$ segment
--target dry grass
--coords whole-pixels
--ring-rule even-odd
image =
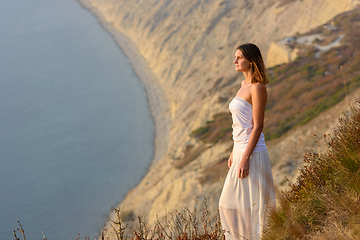
[[[114,208],[116,219],[108,219],[108,222],[114,233],[117,240],[163,240],[167,239],[174,240],[225,240],[224,233],[221,226],[219,214],[219,211],[215,217],[211,216],[207,206],[206,199],[203,200],[203,207],[199,210],[195,209],[191,211],[190,209],[186,208],[180,211],[176,211],[175,213],[168,213],[162,221],[158,220],[153,228],[151,229],[146,225],[145,217],[139,217],[141,216],[134,217],[134,222],[137,218],[137,226],[131,229],[123,223],[121,210]],[[26,240],[25,232],[19,220],[18,222],[19,228],[15,231],[13,231],[14,236],[14,240],[20,240],[17,235],[19,232],[22,236],[22,240]],[[108,233],[109,229],[101,229],[100,240],[109,240]],[[82,238],[79,233],[76,240],[89,240],[89,237]],[[43,240],[48,240],[43,234]],[[113,236],[111,239],[114,240]]]
[[[278,198],[278,208],[270,214],[268,228],[262,239],[360,239],[360,100],[356,99],[346,114],[339,118],[340,126],[334,130],[333,136],[326,136],[326,145],[322,146],[321,153],[312,151],[306,152],[304,158],[305,166],[302,168],[295,184],[290,184],[290,190],[282,192]]]
[[[120,209],[114,209],[116,213],[117,219],[115,220],[109,220],[109,222],[116,234],[117,240],[134,239],[139,240],[172,239],[176,240],[199,239],[206,240],[225,239],[218,213],[215,218],[211,218],[206,203],[205,199],[203,203],[203,207],[199,212],[196,208],[192,211],[185,207],[182,211],[173,213],[168,213],[163,221],[158,220],[154,227],[150,230],[145,223],[145,219],[141,217],[137,217],[138,223],[136,228],[131,231],[127,227],[123,225],[120,212]],[[107,230],[102,231],[101,238],[103,240],[107,239]]]

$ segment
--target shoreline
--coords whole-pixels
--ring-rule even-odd
[[[109,32],[125,55],[135,73],[144,86],[148,105],[150,109],[150,114],[154,124],[154,138],[152,142],[153,146],[153,152],[151,161],[140,181],[133,188],[128,191],[126,195],[134,188],[139,185],[146,175],[159,161],[164,155],[168,149],[168,143],[169,141],[171,120],[168,113],[169,112],[168,101],[165,92],[149,67],[146,61],[139,52],[137,47],[134,42],[125,35],[112,27],[112,25],[104,20],[98,10],[89,4],[87,0],[76,0],[83,8],[95,16],[102,27]],[[115,213],[110,210],[107,214],[108,219],[115,219]],[[115,206],[118,208],[126,197],[126,196],[122,199],[119,199]],[[108,225],[107,221],[104,225]]]
[[[154,149],[152,159],[150,164],[146,171],[146,174],[159,161],[166,152],[169,135],[169,130],[171,123],[171,119],[165,114],[169,111],[168,102],[165,92],[148,66],[146,61],[139,52],[137,47],[133,41],[124,34],[113,28],[111,24],[105,21],[97,9],[90,5],[87,0],[77,0],[78,3],[97,18],[102,27],[107,30],[117,43],[129,62],[137,76],[144,85],[148,105],[150,109],[151,118],[153,119],[155,132],[153,141]]]

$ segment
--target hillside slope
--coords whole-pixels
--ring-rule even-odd
[[[305,165],[302,169],[295,183],[291,185],[290,189],[283,192],[278,198],[278,207],[270,212],[269,223],[262,239],[337,239],[345,239],[352,240],[359,239],[360,232],[359,217],[360,210],[359,205],[360,181],[359,177],[360,163],[360,132],[360,100],[357,98],[351,102],[347,111],[339,117],[338,125],[326,137],[326,141],[317,148],[311,151],[307,151],[303,158]]]
[[[299,154],[303,151],[303,140],[307,139],[314,143],[306,143],[310,146],[317,146],[320,139],[317,135],[322,135],[332,123],[327,121],[331,116],[312,121],[319,124],[307,127],[305,133],[301,126],[305,124],[346,97],[346,93],[351,93],[360,87],[360,57],[355,46],[360,46],[360,32],[352,30],[360,27],[360,9],[356,9],[339,15],[328,23],[296,37],[285,38],[293,39],[285,44],[290,48],[299,49],[297,58],[291,63],[276,66],[269,69],[270,84],[268,90],[268,102],[266,107],[264,131],[273,165],[280,166],[273,169],[276,176],[282,176],[282,179],[276,178],[276,183],[281,185],[285,181],[283,173],[285,172],[289,179],[297,175],[292,171],[298,167],[294,163],[294,158],[299,158]],[[209,121],[203,126],[193,131],[191,135],[206,143],[212,143],[230,141],[231,129],[231,119],[229,111],[214,115],[213,120]],[[238,87],[234,87],[228,94],[234,96]],[[337,116],[341,113],[334,110],[330,114]],[[281,140],[285,138],[289,138],[285,143]],[[308,139],[311,134],[312,138]]]
[[[218,174],[226,172],[226,162],[231,146],[231,142],[209,143],[204,144],[190,136],[192,131],[202,126],[213,117],[216,113],[226,111],[229,100],[243,77],[234,71],[232,63],[234,50],[239,43],[250,41],[259,45],[266,57],[272,42],[286,37],[305,32],[328,21],[337,14],[353,9],[360,2],[348,0],[339,2],[334,0],[318,1],[311,0],[295,1],[246,1],[196,1],[146,0],[140,1],[80,0],[88,7],[112,30],[124,34],[130,45],[139,53],[138,58],[147,64],[154,76],[147,88],[153,113],[158,109],[158,103],[167,102],[154,116],[157,126],[157,147],[163,146],[162,154],[156,154],[156,162],[139,185],[130,192],[121,205],[124,220],[129,220],[136,214],[146,214],[150,223],[156,220],[156,214],[161,218],[165,214],[165,210],[172,211],[186,205],[190,207],[198,205],[192,198],[199,199],[206,195],[211,211],[215,212],[222,185]],[[171,123],[165,124],[170,133],[163,133],[162,122],[171,118]],[[156,95],[149,86],[158,86],[163,94]],[[277,145],[269,143],[272,149],[276,152]],[[135,69],[140,66],[132,62]]]
[[[145,60],[155,77],[154,81],[165,91],[164,98],[169,103],[160,115],[164,118],[170,118],[172,123],[170,129],[167,148],[166,158],[176,157],[176,152],[181,148],[187,140],[188,133],[205,123],[213,114],[226,108],[227,102],[218,102],[218,97],[228,93],[226,87],[239,83],[239,75],[234,71],[232,63],[234,50],[239,43],[249,41],[258,44],[266,57],[270,44],[282,38],[307,31],[312,28],[324,23],[339,13],[353,9],[359,1],[347,0],[341,2],[332,0],[320,1],[308,0],[300,1],[290,0],[250,1],[244,0],[238,1],[228,0],[206,1],[202,0],[194,1],[151,0],[133,1],[91,0],[81,0],[96,9],[98,17],[109,23],[116,30],[124,34],[133,42],[139,53]],[[161,132],[161,127],[156,129]]]

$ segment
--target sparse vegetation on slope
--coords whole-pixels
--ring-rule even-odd
[[[335,129],[332,136],[326,136],[326,145],[321,147],[319,152],[310,151],[305,154],[304,158],[305,166],[302,168],[295,184],[290,184],[290,189],[281,193],[278,199],[278,208],[270,214],[268,229],[262,239],[360,239],[360,233],[360,116],[360,100],[356,99],[349,111],[343,116],[339,118],[340,126]]]
[[[225,113],[220,113],[216,114],[213,116],[213,120],[207,121],[206,125],[195,130],[191,133],[191,136],[195,137],[201,140],[206,143],[216,143],[220,141],[226,141],[231,140],[231,135],[232,131],[231,122],[232,122],[231,115],[227,112],[223,112]]]
[[[168,213],[163,222],[158,221],[152,229],[148,228],[145,223],[145,219],[138,217],[137,220],[137,226],[133,229],[127,229],[127,226],[123,226],[120,215],[120,209],[115,209],[117,216],[117,220],[109,220],[118,240],[133,239],[139,240],[172,239],[181,240],[194,239],[210,240],[225,239],[224,232],[221,227],[220,219],[218,213],[215,217],[211,217],[206,204],[206,199],[203,200],[203,208],[199,210],[195,209],[191,210],[187,208],[181,210],[174,213]],[[102,232],[102,239],[106,239],[106,230]]]
[[[264,132],[266,140],[270,140],[278,138],[295,126],[302,125],[306,123],[312,119],[333,106],[345,97],[344,81],[349,94],[360,87],[360,53],[357,48],[360,44],[360,31],[354,31],[352,30],[360,28],[360,9],[342,14],[334,19],[332,22],[336,23],[337,29],[330,31],[323,28],[323,26],[315,29],[308,33],[303,34],[304,36],[316,33],[322,34],[328,38],[332,38],[341,35],[345,36],[342,40],[343,46],[333,48],[325,52],[321,53],[320,57],[314,57],[317,51],[314,47],[297,44],[289,44],[293,48],[297,48],[302,49],[298,57],[294,62],[273,67],[269,69],[269,77],[270,81],[268,95],[268,102],[266,107],[266,111]],[[232,139],[224,137],[224,132],[229,131],[226,127],[232,124],[229,112],[214,115],[212,120],[208,121],[206,125],[199,128],[193,131],[191,135],[197,137],[204,142],[211,142],[215,143],[219,138],[224,141]],[[229,96],[233,96],[236,92],[237,88],[233,88]],[[221,115],[222,122],[217,121]],[[343,66],[343,71],[339,68]]]
[[[206,199],[204,199],[202,209],[195,209],[191,210],[187,208],[181,210],[174,213],[167,213],[164,222],[157,221],[154,227],[150,229],[146,224],[145,217],[133,217],[132,221],[137,222],[129,226],[124,223],[122,219],[120,209],[114,208],[116,219],[108,219],[109,225],[111,229],[102,229],[101,231],[99,240],[115,239],[122,240],[132,239],[137,240],[163,240],[168,239],[185,240],[189,239],[196,240],[225,240],[224,233],[221,226],[219,214],[218,212],[216,216],[211,216],[207,206]],[[21,233],[21,240],[26,240],[25,232],[19,220],[18,223],[20,228],[13,232],[14,240],[20,240],[16,233]],[[79,233],[76,240],[90,240],[88,237],[82,238]],[[108,234],[110,230],[113,234],[109,239]],[[43,234],[43,240],[48,240]]]
[[[267,140],[278,138],[294,126],[301,125],[306,123],[316,116],[333,106],[345,97],[344,84],[344,80],[349,93],[360,87],[360,56],[357,46],[360,46],[360,32],[352,30],[360,27],[360,8],[351,12],[345,13],[337,17],[331,22],[336,23],[336,29],[330,31],[321,26],[303,35],[320,34],[326,38],[324,39],[329,39],[343,35],[342,46],[333,48],[325,52],[318,53],[318,51],[315,47],[296,44],[290,44],[291,47],[301,49],[299,57],[294,62],[277,66],[269,70],[270,81],[269,98],[266,110],[265,128],[264,133]],[[344,78],[340,69],[342,65]]]

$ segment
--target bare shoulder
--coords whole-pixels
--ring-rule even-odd
[[[251,89],[251,93],[254,94],[262,94],[267,92],[267,88],[265,84],[259,82],[254,84],[253,84]]]
[[[260,106],[265,106],[267,101],[267,89],[265,84],[261,83],[254,83],[250,91],[253,104],[254,105]],[[261,105],[258,105],[259,104]]]

